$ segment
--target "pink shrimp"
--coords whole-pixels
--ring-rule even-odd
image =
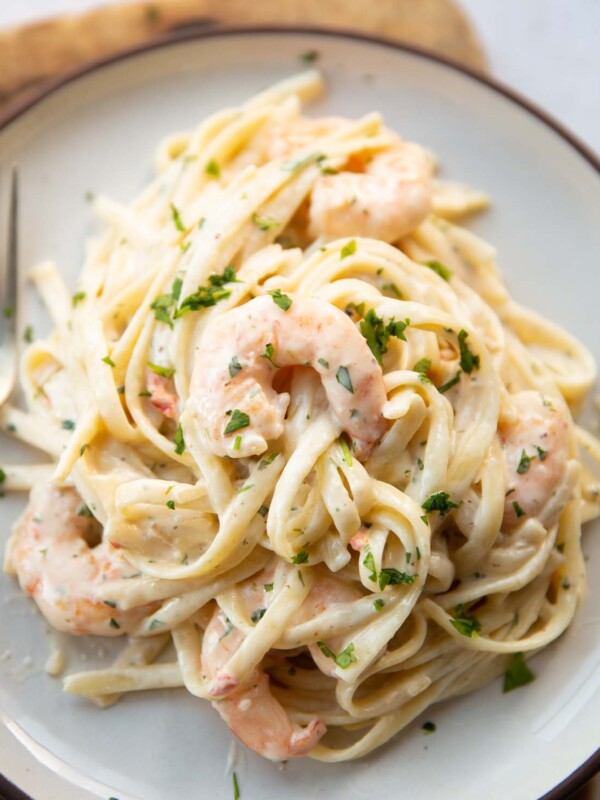
[[[545,524],[554,524],[558,504],[548,502],[563,488],[568,458],[569,422],[567,408],[557,399],[547,400],[536,391],[523,391],[510,397],[519,414],[519,419],[514,425],[501,428],[499,432],[504,454],[508,488],[505,502],[504,523],[509,529],[522,522],[524,517],[537,517]]]
[[[431,165],[426,153],[418,145],[399,140],[393,147],[374,156],[361,172],[343,171],[337,174],[320,176],[314,184],[311,196],[309,216],[309,234],[314,237],[322,236],[333,239],[349,236],[369,237],[393,243],[413,230],[430,214],[432,200],[431,177]]]
[[[71,633],[115,636],[127,633],[148,613],[148,607],[122,611],[112,601],[100,599],[97,592],[99,585],[126,577],[135,572],[118,549],[105,541],[91,547],[86,539],[99,536],[98,525],[76,491],[69,489],[59,490],[48,484],[39,484],[32,489],[29,504],[24,514],[15,527],[11,558],[22,588],[32,596],[45,618],[57,629]]]
[[[224,698],[213,701],[213,706],[232,731],[242,742],[260,755],[274,761],[280,761],[308,754],[324,734],[326,730],[324,723],[316,717],[304,729],[293,723],[286,711],[270,692],[269,677],[257,668],[244,682],[231,688]],[[243,640],[243,636],[228,623],[223,613],[217,608],[205,632],[202,649],[202,670],[208,677],[214,676],[236,651]]]
[[[262,296],[225,313],[206,329],[195,360],[187,409],[198,421],[199,428],[208,432],[208,445],[215,454],[237,458],[261,454],[267,447],[267,441],[278,438],[283,433],[283,421],[290,398],[287,393],[279,394],[271,387],[277,368],[288,366],[311,366],[320,376],[330,404],[341,424],[354,440],[354,447],[358,458],[364,458],[386,430],[387,423],[381,414],[386,398],[382,371],[361,334],[345,313],[325,301],[300,297],[286,298],[292,304],[285,310],[273,301],[277,298]]]
[[[150,369],[147,369],[146,374],[147,387],[150,394],[150,401],[162,414],[171,419],[175,419],[177,415],[178,396],[177,396],[172,378],[168,378],[158,375]]]

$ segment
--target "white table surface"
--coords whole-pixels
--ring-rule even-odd
[[[480,34],[494,75],[546,109],[596,151],[600,153],[600,49],[598,42],[600,27],[600,0],[457,0],[471,17]],[[98,4],[101,0],[0,0],[0,27],[43,18],[59,12],[81,10]]]
[[[469,13],[479,33],[490,62],[492,74],[547,110],[587,144],[600,153],[600,48],[597,41],[600,28],[600,0],[489,0],[459,0],[462,7]],[[92,0],[0,0],[0,27],[41,19],[60,12],[84,10],[99,3]],[[15,776],[24,789],[31,788],[30,766],[19,757],[20,745],[0,724],[0,746],[5,756],[21,763],[20,774]],[[56,777],[49,780],[63,800],[81,800],[83,794]]]

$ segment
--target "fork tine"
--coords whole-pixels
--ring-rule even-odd
[[[5,401],[11,392],[15,382],[17,353],[16,346],[17,316],[18,300],[17,296],[18,286],[18,176],[16,168],[12,170],[10,190],[8,228],[8,244],[5,258],[0,269],[0,305],[2,316],[2,323],[0,327],[0,405]]]

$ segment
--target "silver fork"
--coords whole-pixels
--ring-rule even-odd
[[[0,327],[0,406],[4,403],[12,391],[16,379],[17,357],[16,339],[18,299],[17,294],[18,278],[17,274],[18,258],[18,177],[16,169],[12,169],[9,204],[7,249],[5,259],[0,262],[0,312],[1,316]]]

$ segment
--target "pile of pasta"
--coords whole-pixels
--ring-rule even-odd
[[[269,142],[275,129],[301,119],[301,103],[323,91],[322,77],[312,70],[273,87],[242,105],[213,114],[194,131],[169,137],[158,150],[156,179],[128,206],[99,196],[93,205],[103,231],[90,243],[75,295],[68,291],[55,264],[45,261],[30,272],[54,323],[53,333],[26,346],[20,375],[27,411],[6,404],[0,411],[2,429],[48,454],[44,464],[3,466],[5,489],[70,492],[74,525],[97,526],[89,557],[101,540],[105,559],[118,558],[119,574],[97,573],[85,591],[77,584],[78,566],[70,566],[66,592],[81,596],[80,617],[72,618],[56,598],[22,579],[23,527],[37,522],[27,511],[7,548],[6,571],[16,574],[53,624],[74,633],[128,634],[128,643],[112,667],[67,676],[64,689],[109,706],[125,692],[183,686],[195,696],[210,700],[244,741],[242,692],[260,684],[298,734],[318,720],[321,729],[307,752],[320,761],[354,760],[380,746],[434,703],[472,690],[504,673],[510,685],[525,683],[533,676],[522,657],[553,642],[570,624],[585,585],[580,526],[600,513],[594,466],[600,459],[598,442],[571,421],[595,381],[595,364],[583,346],[546,319],[512,300],[495,265],[495,249],[455,222],[488,204],[484,195],[460,185],[433,180],[431,213],[393,244],[352,233],[337,239],[311,236],[305,205],[318,178],[339,172],[358,155],[384,153],[391,138],[376,112],[295,145],[291,156],[269,157]],[[313,299],[334,307],[361,332],[385,386],[384,434],[362,453],[324,391],[318,365],[308,362],[277,371],[277,350],[263,353],[273,366],[276,391],[290,395],[280,435],[259,452],[238,449],[251,423],[234,405],[224,409],[228,452],[214,452],[191,388],[202,379],[203,334],[227,340],[231,312],[263,296],[279,308],[284,332],[286,305]],[[548,455],[542,447],[526,449],[511,477],[504,462],[505,435],[520,422],[512,397],[530,391],[568,420],[568,457],[555,507],[544,516],[527,512],[516,500],[507,525],[507,493]],[[203,659],[205,632],[218,614],[223,637],[238,637],[214,678]],[[350,374],[337,371],[337,382],[357,399]],[[51,549],[38,557],[42,585]],[[230,365],[231,381],[244,366],[241,358]],[[238,714],[226,711],[230,691]]]

